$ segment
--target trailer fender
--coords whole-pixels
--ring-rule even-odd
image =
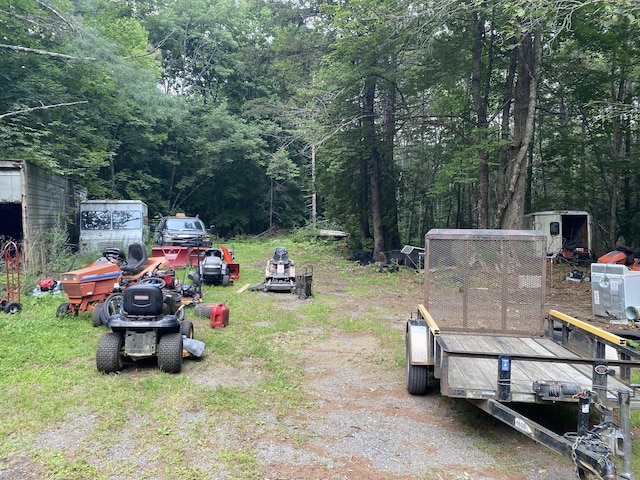
[[[426,322],[421,320],[409,320],[407,323],[407,339],[408,359],[412,365],[429,365],[428,361],[429,357],[427,349],[428,349],[428,328]]]

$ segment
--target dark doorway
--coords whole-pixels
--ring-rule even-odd
[[[18,243],[22,241],[23,234],[21,208],[21,204],[11,203],[2,203],[0,206],[0,237],[10,238]]]

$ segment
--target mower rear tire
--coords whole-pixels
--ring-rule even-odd
[[[112,373],[122,370],[124,363],[124,356],[123,352],[124,342],[124,336],[120,333],[106,333],[101,336],[99,341],[96,353],[96,366],[98,371],[104,373]]]
[[[180,335],[185,336],[191,340],[194,336],[194,329],[193,322],[184,320],[181,324],[180,327]]]
[[[94,327],[99,327],[104,324],[103,323],[102,315],[104,310],[104,305],[103,303],[99,303],[94,306],[94,308],[92,312],[92,323]]]
[[[60,317],[64,316],[68,314],[70,309],[70,303],[68,302],[64,302],[59,305],[56,311],[56,317]]]
[[[16,302],[8,302],[4,307],[4,312],[8,314],[16,314],[21,312],[22,311],[22,307],[20,303]]]
[[[161,336],[158,346],[158,366],[161,371],[169,373],[178,373],[181,371],[183,360],[183,341],[181,333],[168,333]]]
[[[211,314],[212,306],[211,304],[207,304],[197,303],[194,308],[194,313],[198,316],[202,317],[209,318]]]

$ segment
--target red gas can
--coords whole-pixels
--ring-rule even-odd
[[[229,323],[229,311],[228,307],[223,303],[212,305],[210,316],[210,324],[212,328],[226,327]]]

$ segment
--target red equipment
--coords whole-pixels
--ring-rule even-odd
[[[189,264],[193,265],[197,265],[197,255],[193,258],[192,252],[199,250],[195,247],[167,246],[163,246],[161,247],[153,247],[151,253],[152,257],[162,257],[166,258],[171,268],[183,267]]]
[[[19,250],[17,244],[12,241],[8,241],[3,248],[3,255],[5,264],[6,276],[6,284],[7,292],[0,302],[0,305],[5,313],[14,314],[21,312],[22,308],[20,301],[20,291],[21,287],[20,276]]]
[[[159,247],[153,247],[151,253],[152,257],[165,257],[172,268],[183,267],[188,265],[195,266],[202,260],[206,251],[211,249],[211,247],[195,247],[173,246],[161,246]],[[222,251],[224,260],[228,265],[231,280],[238,280],[240,276],[240,265],[234,260],[233,256],[226,246],[220,245],[218,248]]]
[[[166,257],[155,257],[147,258],[146,251],[141,244],[132,244],[129,249],[129,260],[117,249],[107,249],[103,254],[104,256],[84,268],[61,274],[61,281],[62,287],[69,301],[61,304],[57,309],[56,316],[61,316],[70,312],[75,315],[80,311],[93,311],[97,305],[106,300],[112,293],[124,290],[128,285],[135,284],[146,278],[155,278],[162,279],[169,287],[174,275],[167,276],[167,272],[160,270],[169,266]],[[116,257],[111,254],[115,252],[121,254]],[[170,282],[165,282],[166,278],[170,278]]]

